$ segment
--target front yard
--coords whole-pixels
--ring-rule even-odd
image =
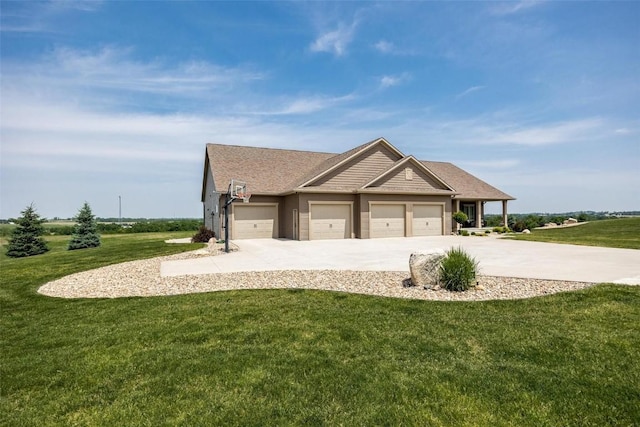
[[[13,260],[0,255],[1,343],[3,362],[0,368],[2,397],[0,421],[2,425],[380,425],[635,425],[640,419],[640,358],[640,287],[601,285],[582,291],[526,300],[464,303],[426,302],[317,291],[237,291],[167,297],[90,300],[67,300],[44,297],[34,292],[41,284],[70,273],[108,264],[185,250],[181,245],[165,245],[166,233],[104,237],[101,248],[69,252],[64,250],[65,241],[53,237],[51,252],[40,256]]]

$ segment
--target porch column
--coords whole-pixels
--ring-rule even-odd
[[[453,199],[452,204],[452,214],[457,212],[460,211],[460,200],[458,199]],[[456,233],[457,234],[460,228],[460,224],[459,224],[454,220],[452,220],[452,231]]]
[[[478,228],[482,227],[482,202],[478,200],[477,202],[476,200],[476,216],[475,227]]]
[[[507,206],[507,200],[503,200],[502,203],[502,212],[503,222],[503,226],[507,227],[508,225]]]

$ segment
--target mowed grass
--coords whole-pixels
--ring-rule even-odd
[[[526,235],[522,234],[508,237],[513,239],[546,242],[618,248],[640,249],[640,217],[635,217],[631,218],[626,218],[595,221],[568,228],[542,229],[537,229],[531,230],[531,234]]]
[[[52,251],[42,256],[16,260],[0,257],[2,299],[0,347],[2,351],[0,425],[139,425],[337,425],[570,426],[637,425],[640,420],[640,287],[602,285],[578,292],[525,300],[470,303],[426,302],[303,290],[239,291],[166,297],[89,300],[68,300],[44,297],[35,293],[38,286],[56,277],[105,264],[185,250],[162,242],[167,235],[141,235],[104,237],[102,248],[67,252],[62,241],[54,241]]]

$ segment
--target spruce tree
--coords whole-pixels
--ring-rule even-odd
[[[79,211],[78,215],[75,217],[76,223],[72,237],[69,243],[68,250],[82,249],[101,246],[100,237],[97,231],[97,223],[95,218],[88,203],[86,201],[83,206]]]
[[[46,253],[49,249],[46,242],[42,236],[44,233],[44,228],[42,224],[45,220],[39,216],[31,203],[26,209],[21,212],[21,217],[17,219],[18,226],[13,230],[12,235],[8,243],[8,249],[6,255],[13,258],[31,256]]]

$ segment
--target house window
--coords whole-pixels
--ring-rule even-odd
[[[405,171],[405,179],[408,180],[413,180],[413,170],[410,168],[406,168]]]

